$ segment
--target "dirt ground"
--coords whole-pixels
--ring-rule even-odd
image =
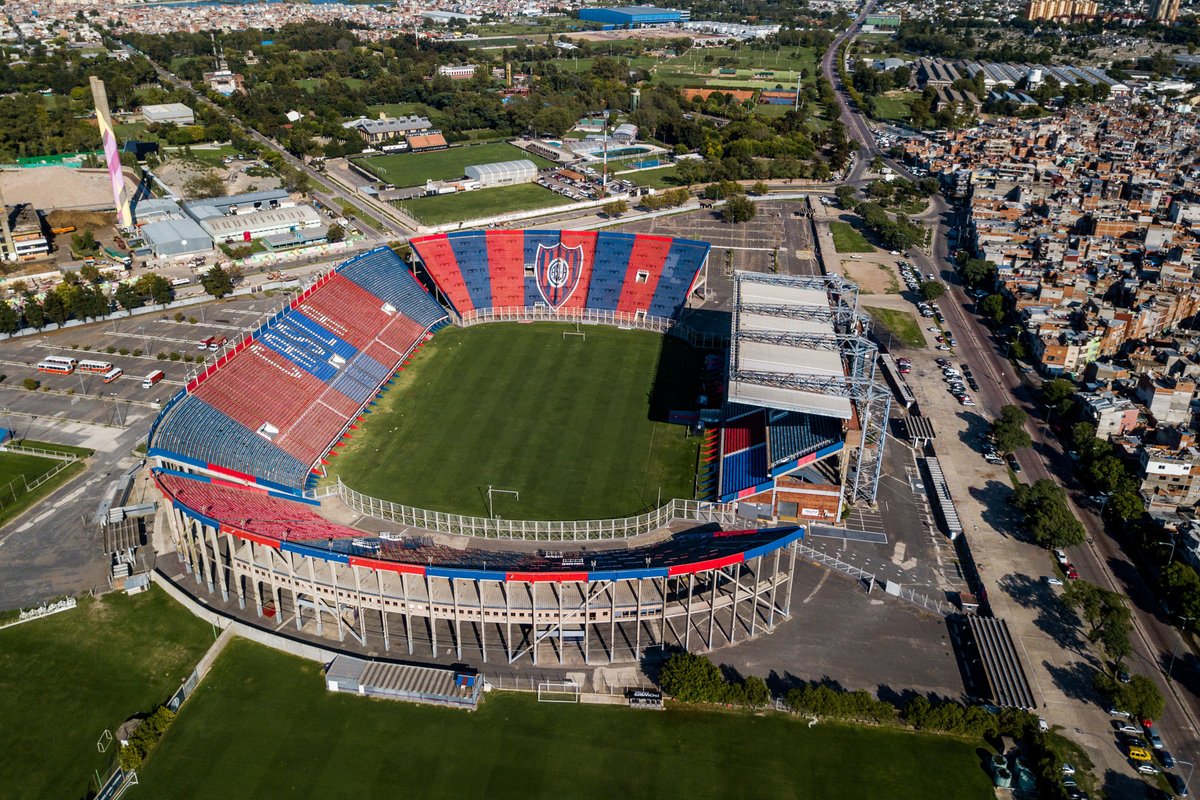
[[[179,158],[172,158],[162,163],[154,173],[179,196],[186,197],[184,186],[193,177],[212,171],[221,176],[225,184],[226,194],[237,194],[246,192],[278,188],[280,184],[278,177],[254,177],[247,175],[241,170],[251,162],[235,162],[228,167],[215,168],[198,162]]]
[[[841,257],[838,272],[859,285],[861,295],[899,294],[902,286],[895,264],[895,258],[885,254],[872,256],[864,255],[861,261]]]
[[[114,207],[111,185],[106,170],[76,169],[65,167],[40,167],[26,169],[0,170],[0,190],[3,194],[4,202],[10,205],[29,203],[39,210],[62,209],[89,209],[93,208],[110,209]],[[126,185],[131,197],[137,186],[126,176]]]

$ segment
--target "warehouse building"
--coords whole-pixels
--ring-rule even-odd
[[[136,208],[137,222],[142,237],[155,258],[177,258],[210,252],[213,248],[213,241],[207,232],[172,199],[147,198],[138,202]]]
[[[272,189],[255,192],[187,201],[183,205],[185,211],[198,221],[219,216],[251,214],[258,211],[290,207],[295,205],[288,192],[282,189]]]
[[[320,230],[319,235],[304,238],[323,238],[327,230],[319,213],[310,206],[293,206],[285,208],[275,208],[249,213],[203,219],[199,223],[217,244],[234,243],[246,243],[256,239],[272,237],[282,234],[294,234],[298,232],[315,232]]]
[[[533,182],[537,179],[538,169],[532,161],[525,159],[468,166],[465,170],[466,177],[479,183],[480,188],[489,188]]]
[[[141,111],[145,123],[158,124],[192,125],[195,121],[193,110],[184,104],[178,103],[168,103],[170,104],[143,105]]]
[[[616,26],[622,28],[632,28],[678,24],[690,20],[690,11],[660,8],[652,6],[630,6],[610,8],[583,8],[578,11],[578,18],[581,20]]]

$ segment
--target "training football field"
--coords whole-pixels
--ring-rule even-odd
[[[889,729],[824,723],[810,727],[806,719],[773,713],[760,715],[674,708],[658,713],[611,706],[540,704],[530,695],[491,694],[475,713],[326,692],[320,666],[240,639],[230,643],[141,771],[136,797],[157,798],[454,798],[581,800],[589,798],[710,798],[834,800],[984,800],[994,796],[975,741]]]
[[[698,375],[695,353],[676,339],[645,331],[582,325],[585,337],[573,335],[573,325],[500,323],[439,331],[416,355],[329,466],[349,486],[368,495],[423,508],[479,516],[489,514],[487,486],[520,494],[493,492],[494,514],[509,519],[597,519],[637,514],[673,498],[692,498],[699,438],[687,438],[685,426],[665,423],[666,411],[694,401]]]

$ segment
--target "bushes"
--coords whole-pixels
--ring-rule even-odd
[[[728,680],[710,660],[703,656],[691,653],[678,653],[671,656],[664,665],[660,677],[660,685],[665,692],[684,703],[718,703],[759,707],[767,705],[770,700],[770,693],[763,679],[753,676],[739,683]]]
[[[31,391],[36,391],[40,385],[40,382],[32,378],[26,378],[21,382],[24,389]]]
[[[789,708],[795,712],[835,718],[868,721],[879,723],[893,721],[896,716],[896,707],[885,701],[877,700],[869,693],[863,690],[849,692],[836,690],[824,684],[811,684],[794,688],[787,693],[786,702]]]
[[[159,706],[151,715],[140,724],[130,737],[129,743],[121,748],[119,758],[121,767],[128,771],[138,769],[157,745],[175,717],[175,713],[164,706]]]

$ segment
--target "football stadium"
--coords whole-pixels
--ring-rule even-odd
[[[726,334],[698,333],[688,314],[705,300],[710,247],[703,242],[619,231],[460,231],[412,239],[410,264],[386,247],[362,254],[317,277],[267,321],[205,362],[159,413],[148,440],[156,486],[167,502],[178,565],[164,570],[223,612],[250,618],[266,629],[301,631],[353,649],[433,660],[447,657],[551,665],[634,661],[656,646],[709,650],[762,635],[789,618],[798,545],[813,526],[836,525],[848,503],[874,502],[891,394],[875,378],[876,353],[853,284],[837,277],[734,273]],[[634,515],[588,518],[591,500],[609,498]],[[521,515],[522,507],[560,513]],[[682,496],[660,495],[664,483]]]

